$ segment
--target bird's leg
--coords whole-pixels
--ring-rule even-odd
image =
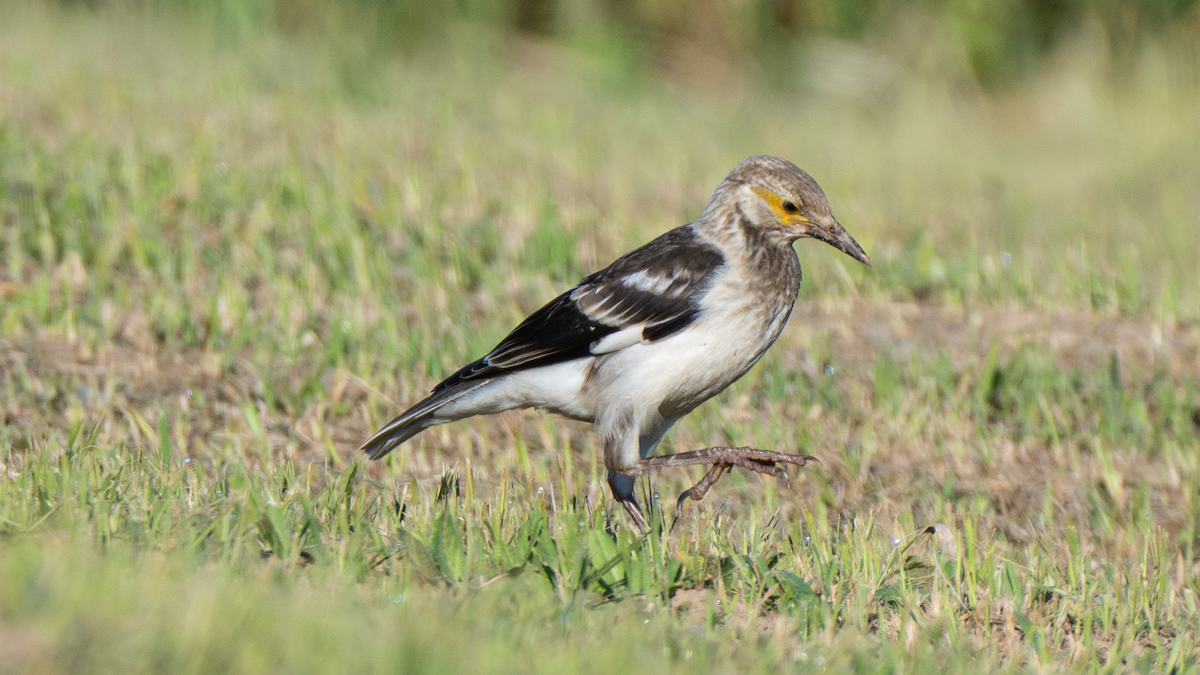
[[[745,447],[733,447],[718,446],[709,448],[640,460],[634,470],[622,472],[631,476],[658,470],[701,464],[710,464],[725,463],[742,467],[756,472],[777,476],[783,473],[783,468],[776,463],[803,466],[810,461],[819,461],[816,457],[805,455],[796,455]]]
[[[780,464],[803,466],[810,461],[819,461],[815,457],[804,455],[795,455],[744,447],[735,448],[720,446],[640,460],[634,474],[700,464],[711,464],[712,468],[696,485],[682,493],[676,505],[680,508],[686,499],[701,500],[710,488],[731,466],[739,466],[758,473],[787,477],[785,470]],[[612,480],[610,472],[610,486]]]
[[[623,473],[619,473],[610,469],[607,476],[608,483],[615,499],[619,501],[641,530],[647,530],[648,528],[640,507],[634,495],[634,488],[635,482],[634,477]]]

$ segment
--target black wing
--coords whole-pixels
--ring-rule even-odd
[[[699,310],[699,303],[713,274],[724,262],[724,256],[714,245],[696,235],[689,225],[671,231],[620,258],[608,267],[585,278],[578,285],[530,315],[485,357],[461,369],[434,388],[435,393],[462,381],[495,375],[502,372],[549,365],[587,356],[598,341],[618,331],[640,325],[642,339],[653,341],[667,336],[692,323]]]

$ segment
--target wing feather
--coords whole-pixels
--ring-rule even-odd
[[[616,346],[636,343],[623,335],[601,344],[607,336],[641,325],[641,340],[652,341],[661,339],[687,326],[697,317],[700,300],[707,291],[712,277],[724,263],[724,256],[713,244],[698,236],[689,225],[672,230],[584,279],[575,287],[533,313],[520,324],[486,356],[462,368],[437,386],[435,392],[462,381],[492,376],[508,371],[553,364],[598,353],[594,348],[612,352]]]

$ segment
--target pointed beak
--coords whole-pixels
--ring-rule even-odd
[[[869,266],[871,264],[869,258],[862,248],[836,220],[831,217],[827,221],[819,223],[809,231],[808,235],[831,245],[851,257]]]

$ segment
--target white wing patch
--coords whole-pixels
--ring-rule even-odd
[[[630,322],[636,321],[639,332],[647,323],[663,323],[664,321],[646,321],[648,314],[661,314],[664,310],[672,316],[665,316],[663,320],[669,320],[687,309],[682,307],[670,307],[672,303],[684,302],[687,295],[695,290],[692,285],[680,283],[679,273],[673,270],[639,270],[601,284],[584,284],[576,288],[570,295],[577,307],[588,319],[608,326],[625,327]]]
[[[643,341],[643,331],[645,323],[634,325],[611,334],[594,342],[590,346],[590,352],[595,355],[611,353],[639,343]]]
[[[665,276],[649,272],[645,270],[639,270],[618,280],[624,285],[645,292],[655,294],[663,294],[670,288],[675,279],[675,274]]]
[[[618,327],[629,321],[638,308],[630,305],[627,298],[616,297],[607,289],[601,286],[581,287],[572,293],[570,297],[576,303],[576,307],[590,320],[610,326]]]

